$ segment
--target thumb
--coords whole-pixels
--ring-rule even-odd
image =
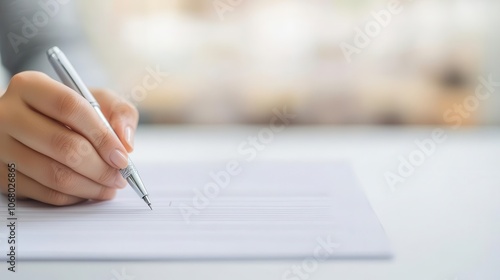
[[[99,103],[102,111],[104,115],[108,120],[111,126],[129,153],[133,151],[135,131],[136,131],[139,117],[139,113],[135,106],[113,92],[105,89],[91,89],[92,92]]]

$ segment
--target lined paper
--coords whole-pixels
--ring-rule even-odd
[[[215,259],[273,259],[306,258],[313,255],[315,249],[328,243],[333,246],[324,249],[326,258],[389,258],[391,254],[388,241],[383,229],[359,186],[348,164],[341,162],[258,162],[240,166],[241,173],[230,177],[230,183],[209,199],[208,204],[197,208],[193,202],[197,193],[203,193],[206,185],[215,182],[211,173],[226,172],[226,163],[164,163],[160,164],[136,163],[150,194],[153,211],[129,188],[122,190],[114,200],[106,202],[90,202],[68,207],[53,207],[34,202],[20,202],[17,207],[18,227],[18,260],[172,260]],[[194,209],[188,220],[185,209]],[[6,249],[7,244],[2,244],[1,249]],[[4,229],[2,236],[7,234]]]

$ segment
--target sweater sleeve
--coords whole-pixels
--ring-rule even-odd
[[[0,49],[2,62],[10,75],[28,70],[41,71],[56,79],[56,74],[52,69],[46,57],[46,50],[53,46],[58,46],[66,53],[85,82],[91,86],[103,86],[107,84],[101,67],[92,54],[84,32],[77,12],[76,1],[64,0],[1,0],[0,5]]]

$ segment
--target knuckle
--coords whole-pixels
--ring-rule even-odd
[[[19,86],[17,85],[22,85],[26,83],[27,82],[31,81],[36,78],[40,78],[38,77],[44,74],[32,71],[25,71],[16,74],[11,77],[10,84],[11,85],[15,87]]]
[[[129,107],[130,112],[133,116],[137,117],[139,115],[139,111],[138,111],[137,107],[128,102],[127,103]]]
[[[14,90],[19,89],[23,87],[28,83],[30,83],[48,78],[49,77],[45,74],[41,72],[33,71],[26,71],[18,73],[11,77],[9,84],[9,88]]]
[[[109,129],[105,128],[99,130],[94,133],[93,142],[96,149],[99,150],[103,148],[109,144],[111,139],[111,134]]]
[[[64,131],[54,134],[54,135],[52,139],[52,147],[58,152],[62,155],[73,155],[79,151],[82,146],[83,145],[84,145],[83,141],[76,136],[69,133],[69,131]]]
[[[136,107],[129,102],[123,99],[118,99],[120,100],[117,100],[114,107],[113,106],[113,111],[115,114],[124,115],[129,115],[131,116],[136,117],[140,114],[139,113]]]
[[[67,205],[72,204],[72,202],[69,196],[54,190],[48,190],[47,195],[47,199],[48,203],[49,203],[56,206],[63,206]]]
[[[131,105],[130,105],[131,107],[131,111],[130,113],[137,121],[139,117],[139,112],[137,108],[135,106]]]
[[[105,187],[101,187],[101,189],[99,193],[95,199],[98,200],[111,200],[116,194],[116,190],[114,189],[109,188]]]
[[[98,100],[106,98],[108,96],[115,96],[114,92],[111,90],[107,88],[90,88],[90,90]]]
[[[98,183],[100,183],[104,185],[108,185],[111,186],[113,185],[115,176],[117,176],[116,169],[110,168],[111,167],[107,168],[99,175],[98,179]]]
[[[70,94],[66,94],[58,99],[58,104],[57,106],[59,115],[66,119],[71,119],[72,116],[77,115],[80,109],[83,104],[81,100],[76,95]]]
[[[74,178],[74,174],[73,173],[70,169],[59,164],[53,164],[52,167],[52,178],[51,182],[56,190],[64,190],[73,187]]]
[[[10,87],[17,88],[19,84],[20,85],[24,84],[27,80],[28,78],[26,72],[20,72],[22,73],[18,73],[11,77],[9,85],[12,86]]]

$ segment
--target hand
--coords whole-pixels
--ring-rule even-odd
[[[17,168],[16,185],[16,195],[18,199],[32,199],[58,206],[69,205],[88,200],[108,200],[114,197],[117,189],[123,188],[128,184],[118,171],[127,166],[128,153],[133,149],[133,137],[138,121],[138,113],[134,106],[110,92],[105,90],[91,90],[101,106],[102,111],[116,132],[118,137],[104,125],[88,101],[68,87],[39,72],[24,72],[13,76],[4,95],[0,97],[0,189],[3,194],[7,194],[7,164],[15,163]]]

